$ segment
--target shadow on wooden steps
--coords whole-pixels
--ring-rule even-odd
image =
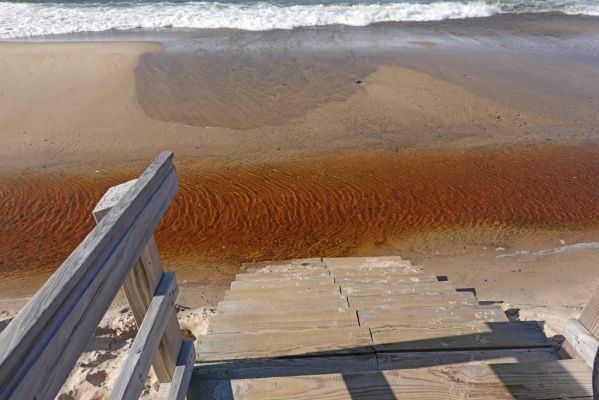
[[[190,391],[190,399],[248,400],[257,399],[346,399],[350,400],[381,399],[507,399],[516,398],[539,399],[586,398],[592,397],[591,370],[582,360],[559,360],[541,331],[524,340],[519,348],[496,348],[485,340],[492,332],[480,334],[439,337],[423,340],[385,343],[386,349],[414,349],[418,351],[382,352],[375,347],[297,354],[293,357],[257,360],[245,360],[198,365],[194,370]],[[481,342],[483,349],[462,348],[457,344],[465,342]],[[442,350],[444,343],[449,345],[447,350]]]

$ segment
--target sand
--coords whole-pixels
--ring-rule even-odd
[[[156,234],[165,268],[176,271],[182,289],[177,303],[189,309],[179,313],[182,325],[197,337],[205,328],[208,316],[243,261],[298,257],[367,255],[400,255],[434,273],[448,276],[457,287],[475,287],[480,301],[503,301],[503,308],[523,319],[544,321],[547,335],[559,335],[567,318],[577,315],[599,283],[596,249],[563,246],[599,242],[598,212],[599,106],[599,30],[596,18],[514,16],[463,22],[384,24],[362,28],[332,27],[270,32],[205,31],[96,35],[102,41],[78,42],[71,36],[47,43],[0,43],[0,211],[4,225],[0,226],[0,330],[93,226],[91,208],[108,187],[136,176],[161,149],[175,150],[182,191]],[[64,398],[104,398],[131,343],[135,326],[120,294],[61,392]],[[149,378],[146,395],[156,386]]]

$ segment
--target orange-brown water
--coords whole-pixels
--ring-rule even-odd
[[[201,260],[237,265],[242,261],[325,255],[329,256],[350,254],[361,246],[404,237],[462,227],[566,229],[596,228],[599,224],[599,146],[543,146],[476,149],[416,149],[396,152],[374,151],[318,155],[281,161],[244,163],[240,162],[208,165],[191,160],[177,160],[181,190],[157,232],[157,239],[168,266],[177,269],[177,258],[187,259],[186,268]],[[18,172],[1,174],[0,202],[0,273],[6,278],[52,271],[94,226],[90,210],[108,187],[136,176],[143,167],[104,172]]]

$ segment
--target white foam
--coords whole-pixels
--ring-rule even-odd
[[[564,253],[575,250],[588,249],[599,249],[599,242],[583,242],[569,245],[565,245],[558,247],[548,249],[544,249],[537,251],[529,251],[525,250],[521,251],[517,251],[516,253],[502,254],[495,257],[497,258],[512,257],[526,255],[541,256]]]
[[[398,3],[376,4],[360,4],[302,5],[280,6],[267,3],[241,4],[229,4],[210,2],[166,3],[143,3],[132,5],[80,5],[0,2],[0,38],[12,38],[39,35],[102,31],[117,29],[152,28],[174,27],[179,28],[232,28],[255,31],[277,29],[291,29],[296,27],[340,24],[356,26],[364,26],[375,22],[398,21],[421,21],[490,16],[500,12],[498,5],[489,5],[482,1],[465,3],[457,2],[438,2],[426,4]]]

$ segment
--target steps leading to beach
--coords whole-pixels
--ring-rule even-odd
[[[191,399],[374,399],[525,398],[540,399],[569,398],[588,398],[592,397],[591,370],[582,359],[560,360],[537,322],[509,321],[499,305],[480,305],[472,291],[457,291],[451,282],[424,271],[399,257],[375,257],[371,258],[324,258],[243,264],[245,272],[238,275],[220,303],[206,333],[196,342],[197,362],[190,387]]]

